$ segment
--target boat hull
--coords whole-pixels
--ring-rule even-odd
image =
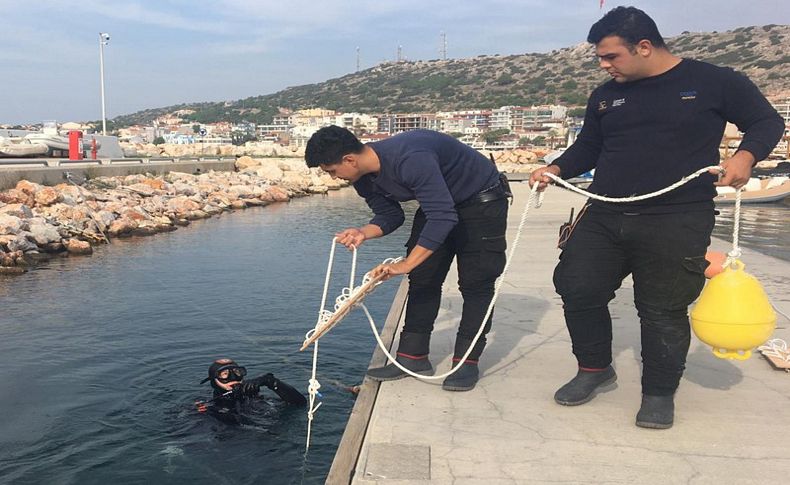
[[[790,180],[785,176],[780,178],[759,179],[752,179],[745,189],[741,194],[741,203],[767,203],[778,202],[790,196]],[[719,194],[714,199],[715,204],[734,204],[736,200],[736,194],[734,190],[728,191],[722,188],[717,188]],[[750,190],[748,185],[752,185],[754,188]],[[757,180],[757,183],[753,182]]]

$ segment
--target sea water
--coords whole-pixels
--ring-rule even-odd
[[[267,402],[252,426],[228,426],[196,410],[195,401],[211,399],[211,386],[198,384],[215,358],[232,357],[254,376],[269,372],[306,393],[311,367],[311,351],[297,352],[306,333],[316,322],[332,236],[336,231],[366,223],[371,212],[353,190],[348,190],[224,214],[168,233],[145,238],[119,239],[97,249],[92,257],[55,259],[21,276],[0,280],[0,482],[77,484],[108,483],[323,483],[356,397],[345,388],[361,383],[375,344],[366,318],[356,310],[321,340],[318,371],[323,404],[317,412],[310,451],[305,456],[306,417],[304,408],[294,409],[282,404],[270,390],[262,390]],[[365,243],[359,250],[357,285],[363,273],[387,257],[403,256],[409,223],[388,237]],[[365,301],[378,323],[383,324],[399,281],[388,281]],[[338,246],[329,306],[349,280],[351,256],[346,249]]]

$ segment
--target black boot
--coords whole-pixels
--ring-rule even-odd
[[[449,376],[443,381],[442,388],[448,391],[468,391],[474,388],[479,379],[478,361],[486,343],[485,337],[481,336],[474,348],[462,366],[454,373]],[[457,337],[456,340],[452,364],[454,368],[460,362],[473,340],[463,337]]]
[[[673,395],[661,396],[653,396],[643,394],[641,406],[636,418],[636,425],[643,428],[662,429],[672,428],[674,415],[674,399]]]
[[[598,391],[605,387],[615,383],[617,378],[615,371],[611,365],[604,369],[592,371],[579,369],[577,375],[570,381],[563,386],[555,393],[554,398],[558,404],[570,406],[581,405],[593,399]]]
[[[428,358],[430,338],[430,334],[423,334],[407,332],[401,332],[400,340],[396,360],[397,362],[410,371],[423,375],[433,375],[433,368]],[[381,381],[387,381],[400,379],[409,375],[391,363],[381,367],[367,370],[367,376],[374,380]]]

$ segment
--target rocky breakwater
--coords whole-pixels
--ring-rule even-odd
[[[12,189],[0,193],[0,274],[20,274],[37,262],[54,256],[92,254],[94,246],[111,242],[113,238],[149,235],[173,230],[194,220],[207,218],[223,212],[287,201],[291,198],[338,189],[345,184],[315,169],[307,169],[301,160],[265,160],[242,157],[236,161],[237,172],[210,172],[196,175],[174,171],[158,177],[142,174],[112,177],[98,177],[79,184],[61,184],[51,187],[22,180]]]
[[[269,142],[248,142],[242,145],[220,144],[162,144],[156,145],[148,143],[130,143],[122,142],[121,146],[126,157],[175,157],[173,158],[220,156],[224,157],[241,156],[284,157],[300,158],[304,156],[304,148],[291,147]]]
[[[488,157],[493,156],[496,165],[501,172],[510,173],[531,173],[533,170],[546,165],[539,159],[546,154],[543,152],[519,149],[504,151],[481,151],[481,153]]]

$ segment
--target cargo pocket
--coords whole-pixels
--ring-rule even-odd
[[[480,255],[480,267],[484,274],[491,278],[495,279],[501,274],[504,269],[506,261],[506,252],[507,244],[505,234],[498,236],[482,237],[482,249]]]
[[[695,256],[683,258],[677,279],[673,288],[671,301],[676,305],[681,306],[688,306],[698,297],[705,283],[705,279],[704,272],[709,263],[704,256]]]

